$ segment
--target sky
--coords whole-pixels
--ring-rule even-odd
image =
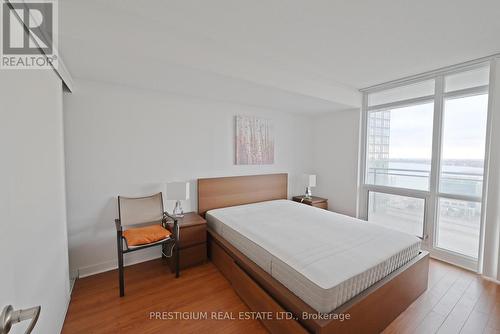
[[[444,160],[453,159],[484,159],[488,96],[485,94],[481,95],[445,100],[443,125],[442,156]],[[432,149],[433,114],[433,103],[395,109],[391,111],[391,126],[389,155],[391,159],[431,159]]]

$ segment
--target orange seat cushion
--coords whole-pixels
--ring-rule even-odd
[[[170,237],[171,232],[164,228],[160,225],[151,225],[151,226],[136,228],[131,228],[124,231],[123,235],[127,242],[128,246],[136,246],[148,244],[156,242]]]

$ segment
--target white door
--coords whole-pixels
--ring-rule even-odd
[[[41,305],[41,314],[34,333],[49,334],[59,333],[62,327],[69,299],[68,254],[66,223],[65,186],[62,110],[62,84],[58,76],[51,70],[4,70],[0,77],[0,311],[7,305],[12,305],[17,309],[24,309]],[[30,321],[25,321],[14,326],[10,333],[23,333]]]

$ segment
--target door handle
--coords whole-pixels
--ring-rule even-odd
[[[13,325],[26,320],[32,319],[30,324],[26,330],[24,334],[30,334],[36,324],[40,314],[41,306],[38,306],[22,310],[14,310],[11,304],[5,307],[0,315],[0,334],[8,334],[10,330]]]

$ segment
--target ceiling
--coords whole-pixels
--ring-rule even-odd
[[[162,0],[137,1],[125,0],[61,0],[59,8],[59,49],[73,77],[108,82],[154,90],[295,112],[322,112],[359,107],[361,98],[358,89],[372,85],[485,56],[500,52],[500,0],[465,0],[391,0],[365,1],[315,0],[303,1],[249,0],[245,1],[223,0]]]

